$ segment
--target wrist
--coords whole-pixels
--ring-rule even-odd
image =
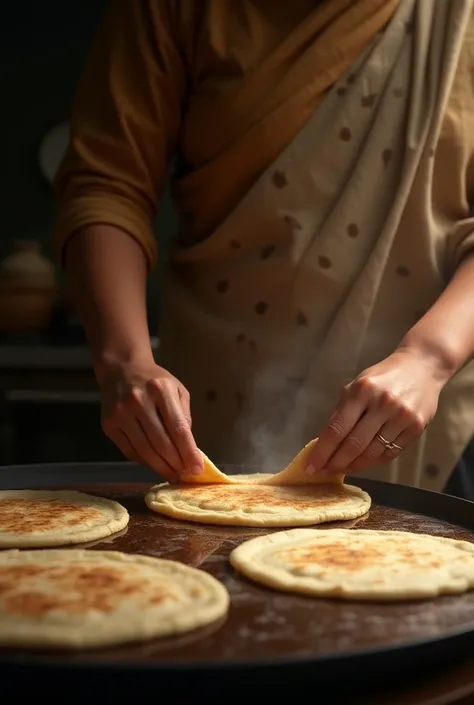
[[[402,353],[409,354],[417,357],[425,363],[431,370],[434,377],[444,386],[455,375],[462,365],[459,361],[457,352],[449,341],[441,341],[424,335],[420,332],[412,330],[404,337],[397,350]]]
[[[99,383],[109,373],[113,370],[117,370],[126,366],[142,364],[155,364],[152,348],[150,342],[148,345],[136,346],[116,346],[105,349],[96,354],[93,354],[93,367],[96,378]]]

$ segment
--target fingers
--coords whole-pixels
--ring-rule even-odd
[[[374,435],[364,452],[354,459],[349,466],[351,473],[359,472],[375,464],[388,462],[396,458],[401,451],[397,448],[389,449],[383,443],[377,436],[380,436],[390,443],[397,443],[396,439],[399,438],[406,428],[407,421],[401,414],[397,414],[388,420]]]
[[[150,390],[156,404],[165,429],[171,441],[177,450],[182,462],[181,469],[198,475],[203,469],[202,457],[197,447],[190,427],[190,412],[183,411],[183,392],[179,393],[176,385],[173,391],[169,389],[169,383],[165,380],[154,380],[150,385]],[[189,409],[189,401],[185,401],[185,408]]]
[[[364,453],[362,454],[352,462],[347,471],[351,473],[356,473],[368,468],[376,464],[390,462],[396,458],[403,450],[408,445],[422,435],[426,426],[420,417],[405,408],[398,408],[397,412],[381,427]],[[387,448],[377,435],[389,442],[394,444],[399,447]]]
[[[190,395],[187,389],[180,384],[178,387],[178,394],[182,409],[185,417],[187,421],[190,428],[192,428],[192,420],[190,399]]]
[[[183,466],[181,458],[177,450],[168,435],[158,414],[155,406],[152,400],[145,396],[140,405],[137,405],[136,412],[136,417],[144,436],[150,447],[150,451],[159,459],[163,459],[177,476],[182,472]],[[128,433],[127,428],[123,429]]]
[[[402,399],[381,387],[370,377],[362,376],[346,388],[339,404],[325,429],[321,432],[319,440],[311,454],[306,471],[310,474],[321,471],[325,474],[348,472],[357,472],[379,463],[384,463],[394,459],[401,452],[399,448],[389,448],[377,436],[381,436],[387,441],[403,448],[421,435],[426,425],[421,415]]]
[[[390,441],[403,449],[411,443],[418,439],[422,435],[426,428],[426,425],[420,417],[416,419],[413,419],[411,423],[407,425],[402,429],[400,429],[398,434],[394,434],[394,440]],[[397,449],[390,450],[386,448],[383,458],[383,462],[388,462],[394,459],[401,451]]]
[[[189,396],[182,391],[180,396],[178,392],[178,384],[161,385],[158,393],[156,383],[150,383],[148,391],[135,388],[131,390],[126,399],[116,404],[109,415],[102,422],[104,432],[119,448],[128,459],[141,463],[157,472],[169,481],[176,482],[185,469],[196,473],[202,469],[202,457],[194,442],[187,417],[190,415]],[[162,408],[162,416],[158,408]],[[171,437],[170,430],[174,433]]]
[[[162,453],[157,452],[154,448],[144,430],[136,417],[129,415],[124,421],[120,430],[122,434],[126,436],[136,455],[142,464],[154,470],[168,480],[175,482],[179,479],[179,474],[174,469],[166,460]]]
[[[343,442],[349,435],[367,408],[367,402],[363,397],[351,388],[347,388],[342,396],[338,406],[332,416],[328,424],[319,435],[319,439],[314,448],[308,460],[306,471],[310,476],[319,472],[328,466],[329,461],[340,447]],[[349,442],[349,449],[353,442]]]
[[[102,397],[102,426],[105,434],[117,445],[127,458],[140,462],[156,471],[171,481],[177,481],[181,474],[198,473],[203,469],[202,455],[196,445],[191,429],[191,413],[189,393],[178,380],[157,365],[115,369],[102,379],[101,391]]]
[[[389,409],[371,409],[364,414],[356,424],[339,447],[327,464],[326,468],[331,471],[340,472],[351,465],[356,460],[362,459],[366,462],[373,462],[384,453],[385,448],[381,442],[374,440],[381,427],[389,426],[388,420],[391,413]],[[394,437],[399,434],[397,432]]]
[[[143,456],[135,449],[126,434],[120,428],[115,428],[105,432],[107,436],[119,449],[126,458],[131,461],[142,465],[154,470],[162,477],[170,482],[176,482],[179,478],[174,471],[163,461],[158,458],[153,465],[145,459],[148,454],[145,452]]]
[[[139,456],[136,452],[125,434],[119,430],[113,438],[109,436],[112,441],[119,449],[127,460],[136,463],[141,463]]]

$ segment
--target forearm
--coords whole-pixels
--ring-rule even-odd
[[[400,345],[400,349],[419,353],[432,361],[434,374],[438,375],[445,384],[474,356],[474,252],[462,262],[446,289],[431,308],[407,334]]]
[[[65,260],[69,286],[74,303],[85,328],[92,351],[95,372],[99,379],[105,367],[131,360],[152,360],[152,354],[147,321],[146,298],[146,260],[142,248],[131,236],[116,227],[98,224],[87,227],[73,236],[67,247]]]

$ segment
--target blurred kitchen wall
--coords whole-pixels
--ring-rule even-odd
[[[54,205],[50,186],[44,178],[38,165],[38,153],[42,138],[52,127],[68,119],[75,89],[89,45],[107,0],[2,0],[0,18],[0,134],[2,144],[0,162],[2,166],[0,173],[0,260],[6,253],[13,238],[32,238],[40,241],[46,253],[50,254],[50,235],[54,212]],[[166,192],[159,211],[156,227],[159,239],[165,241],[175,227],[175,218],[170,199]],[[153,326],[156,318],[157,281],[152,280],[149,287],[150,325]]]
[[[42,174],[38,160],[40,144],[51,128],[67,120],[78,79],[96,27],[107,0],[2,0],[0,18],[0,261],[4,259],[15,240],[31,239],[40,243],[46,255],[51,256],[50,240],[55,208],[51,186]],[[122,457],[103,436],[100,427],[100,405],[87,347],[77,321],[59,311],[50,327],[30,332],[10,333],[0,332],[0,464],[109,460]],[[165,242],[174,230],[175,218],[169,197],[166,193],[155,224],[159,240]],[[158,286],[156,274],[149,284],[149,320],[152,337],[157,335]]]
[[[0,132],[3,144],[2,153],[3,159],[1,200],[2,204],[0,226],[2,231],[1,253],[3,256],[12,237],[40,239],[48,249],[53,210],[50,186],[43,177],[38,164],[38,151],[43,136],[56,124],[68,119],[71,102],[84,58],[94,30],[105,4],[104,0],[73,0],[66,2],[59,0],[30,1],[3,0],[0,22],[0,83],[2,99],[0,114]]]

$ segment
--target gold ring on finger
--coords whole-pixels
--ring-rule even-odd
[[[391,442],[384,438],[381,434],[377,434],[375,438],[380,442],[383,444],[386,449],[391,451],[395,450],[399,451],[399,452],[404,450],[405,449],[401,446],[393,442]]]

